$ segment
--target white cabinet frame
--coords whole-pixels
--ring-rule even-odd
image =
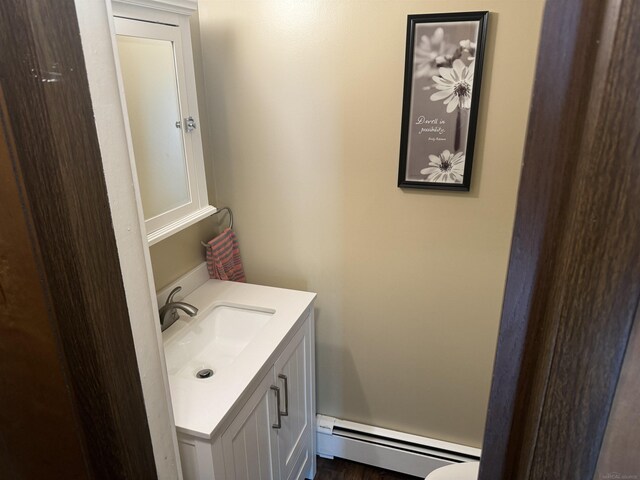
[[[189,18],[196,8],[196,2],[189,0],[112,0],[114,20],[114,33],[173,41],[178,85],[181,118],[193,117],[197,126],[195,130],[183,135],[190,201],[189,202],[145,221],[148,244],[152,245],[185,228],[215,213],[217,209],[209,204],[207,189],[197,97]],[[132,166],[138,196],[140,195],[132,141],[117,47],[114,37],[114,51],[121,97],[125,118],[130,155],[134,162]]]

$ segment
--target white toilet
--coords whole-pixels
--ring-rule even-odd
[[[439,468],[428,475],[425,480],[477,480],[480,462],[465,462],[467,463],[454,464]]]

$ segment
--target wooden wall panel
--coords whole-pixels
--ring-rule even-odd
[[[619,474],[619,478],[636,479],[640,478],[640,413],[640,318],[636,317],[632,334],[626,352],[622,370],[611,411],[604,440],[598,461],[598,465],[593,480],[614,479]]]
[[[0,204],[2,208],[2,227],[0,231],[0,446],[0,469],[2,478],[18,479],[25,478],[47,478],[53,472],[76,479],[90,478],[83,450],[83,435],[79,426],[73,399],[68,389],[68,381],[59,356],[57,338],[48,314],[50,306],[37,261],[34,256],[28,211],[23,211],[23,203],[27,200],[21,196],[20,174],[15,169],[17,165],[1,89],[0,91]]]
[[[640,296],[640,121],[637,96],[622,93],[633,91],[639,80],[640,62],[636,52],[640,39],[640,4],[633,0],[571,0],[547,3],[544,19],[503,311],[484,443],[480,480],[515,479],[587,479],[593,476],[622,362]]]
[[[54,383],[65,382],[83,449],[82,459],[92,478],[117,479],[156,479],[155,466],[111,218],[73,1],[4,0],[0,4],[0,82],[7,102],[3,122],[11,127],[15,144],[12,166],[15,183],[20,187],[23,209],[3,209],[2,216],[21,215],[30,228],[30,244],[9,232],[3,234],[3,258],[19,255],[18,243],[22,244],[37,266],[40,286],[47,303],[39,306],[25,297],[14,297],[11,314],[7,314],[3,326],[16,322],[20,306],[34,310],[21,325],[34,333],[23,347],[37,355],[53,355],[51,339],[56,338],[56,362],[50,367],[60,371]],[[46,435],[49,442],[58,442],[53,425],[22,417],[22,428],[31,435]],[[41,405],[56,410],[69,404],[59,395],[42,391]],[[3,279],[4,290],[23,281],[32,284],[33,278],[21,279],[22,272],[14,267]],[[26,388],[13,390],[26,402],[32,401]],[[34,464],[44,462],[34,447],[30,458]],[[79,456],[70,440],[68,456]],[[46,382],[36,377],[22,381]],[[59,474],[58,478],[77,478],[72,475]],[[9,356],[7,361],[20,362],[19,358]],[[60,411],[61,418],[68,418],[68,412]],[[5,447],[11,443],[11,438],[4,438]],[[20,476],[16,478],[52,478]],[[14,288],[9,295],[18,295]]]

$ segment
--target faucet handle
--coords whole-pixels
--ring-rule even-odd
[[[181,286],[177,286],[170,292],[165,303],[165,305],[166,305],[173,302],[173,298],[175,295],[177,293],[182,290],[182,287]]]

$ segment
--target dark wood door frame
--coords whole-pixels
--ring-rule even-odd
[[[3,0],[0,4],[0,88],[3,97],[0,119],[0,170],[2,177],[0,252],[0,456],[0,477],[15,479],[157,479],[156,470],[113,228],[75,9],[74,1]]]
[[[592,480],[625,351],[640,299],[640,102],[636,91],[640,80],[640,63],[637,51],[640,40],[640,3],[635,0],[565,0],[546,3],[512,245],[482,456],[480,480],[560,479]]]
[[[590,480],[594,470],[626,346],[640,298],[640,116],[638,107],[640,3],[633,0],[567,0],[547,2],[538,64],[483,451],[480,480],[549,479]],[[156,473],[116,248],[73,1],[3,0],[0,4],[0,79],[1,91],[0,154],[2,230],[0,234],[0,406],[0,473],[17,479],[58,478],[152,479]]]

